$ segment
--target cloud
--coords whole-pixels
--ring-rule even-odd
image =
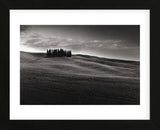
[[[55,35],[50,36],[42,35],[38,33],[35,33],[29,34],[25,32],[21,32],[21,50],[24,51],[34,51],[32,52],[46,51],[47,48],[59,48],[68,49],[72,50],[73,53],[78,53],[92,55],[96,55],[104,57],[110,57],[121,58],[125,57],[129,59],[130,59],[134,58],[139,59],[139,47],[133,46],[130,45],[132,44],[127,44],[128,41],[124,40],[118,39],[117,40],[113,39],[102,40],[98,39],[88,40],[74,39],[70,37],[66,37],[54,36]]]
[[[48,48],[59,48],[70,49],[74,51],[91,50],[112,50],[121,49],[125,49],[129,48],[125,45],[125,41],[123,40],[115,40],[111,39],[105,40],[100,40],[96,39],[92,40],[87,40],[73,39],[69,37],[50,36],[47,36],[36,33],[29,34],[22,32],[21,35],[21,45],[26,46],[37,49],[45,51]]]
[[[23,32],[27,30],[29,27],[30,29],[30,25],[20,25],[20,31]]]
[[[86,43],[86,47],[89,48],[96,48],[111,49],[117,49],[125,47],[125,44],[123,42],[125,41],[121,40],[91,40],[87,42]]]

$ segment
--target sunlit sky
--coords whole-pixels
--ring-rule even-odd
[[[73,54],[81,54],[92,55],[102,57],[120,59],[135,60],[139,60],[140,50],[140,27],[137,25],[21,25],[20,30],[21,47],[21,51],[32,52],[45,52],[47,48],[60,48],[73,50],[72,51]]]

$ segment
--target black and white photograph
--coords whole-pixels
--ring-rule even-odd
[[[159,5],[157,0],[153,1],[104,1],[77,1],[75,2],[46,0],[48,1],[18,1],[20,0],[13,1],[3,0],[0,2],[1,24],[1,79],[1,114],[0,112],[1,121],[0,129],[5,130],[21,129],[40,130],[65,128],[86,129],[102,128],[108,130],[126,129],[143,130],[159,130],[159,112],[160,106],[158,100],[160,98],[159,89],[159,59],[159,38],[158,27]]]
[[[20,25],[20,105],[140,105],[140,25]]]

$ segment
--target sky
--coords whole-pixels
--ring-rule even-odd
[[[140,53],[140,26],[138,25],[21,25],[20,28],[20,45],[21,51],[32,52],[45,52],[47,48],[62,48],[67,50],[71,50],[73,54],[81,54],[90,55],[109,58],[119,59],[134,60],[139,61]]]

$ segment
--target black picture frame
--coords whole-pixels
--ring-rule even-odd
[[[159,56],[160,48],[158,45],[159,40],[158,38],[159,28],[158,30],[159,24],[159,7],[158,0],[143,0],[139,1],[139,0],[130,1],[126,0],[116,1],[115,0],[111,1],[73,1],[51,0],[14,0],[16,1],[10,0],[0,0],[0,14],[1,18],[0,23],[1,29],[0,34],[1,32],[0,44],[1,52],[0,50],[1,62],[1,71],[0,76],[1,74],[0,101],[0,129],[4,130],[17,129],[63,129],[91,129],[95,128],[100,129],[109,129],[114,130],[118,129],[141,130],[160,130],[160,124],[159,126],[160,121],[159,116],[160,118],[160,111],[159,113],[160,107],[159,102],[160,96],[159,91],[160,82],[158,82],[159,78]],[[9,67],[10,63],[9,58],[10,51],[9,53],[9,12],[10,9],[98,9],[96,10],[103,9],[149,9],[150,11],[150,68],[150,92],[151,96],[150,103],[150,120],[9,120],[9,80],[10,82],[9,75],[9,71],[10,73]]]

